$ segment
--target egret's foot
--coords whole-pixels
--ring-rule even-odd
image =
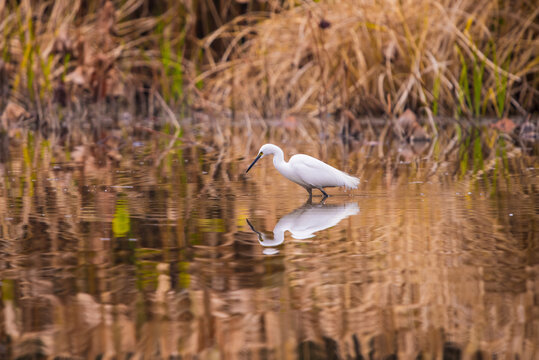
[[[322,192],[323,196],[323,199],[321,200],[324,200],[328,197],[330,196],[321,188],[318,189]]]

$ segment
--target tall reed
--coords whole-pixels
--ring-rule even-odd
[[[440,114],[454,115],[456,108],[462,115],[477,116],[487,113],[501,115],[505,112],[515,112],[514,102],[524,109],[532,109],[538,102],[539,63],[535,49],[539,48],[538,10],[527,1],[464,0],[459,2],[426,0],[418,1],[343,1],[300,1],[297,5],[271,15],[248,14],[229,23],[207,38],[203,46],[209,47],[217,40],[227,40],[229,45],[226,51],[209,59],[207,69],[196,79],[205,81],[207,98],[223,106],[230,106],[233,93],[235,107],[252,114],[269,109],[275,113],[307,113],[312,115],[349,109],[357,113],[385,111],[391,103],[394,112],[399,113],[408,107],[416,109],[429,108]]]

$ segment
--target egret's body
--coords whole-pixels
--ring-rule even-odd
[[[305,188],[312,197],[312,189],[319,189],[327,198],[328,194],[322,189],[328,187],[343,187],[354,189],[358,187],[360,180],[337,169],[313,157],[302,154],[293,155],[287,163],[284,159],[284,153],[278,146],[271,144],[266,144],[261,147],[258,155],[246,172],[248,172],[255,163],[261,158],[267,155],[274,155],[273,162],[276,169],[286,178]]]

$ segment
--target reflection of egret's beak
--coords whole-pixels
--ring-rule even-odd
[[[255,164],[262,156],[262,154],[259,154],[251,164],[246,171],[246,174]]]
[[[258,234],[259,235],[261,235],[261,233],[256,230],[253,225],[252,225],[248,219],[246,219],[246,220],[252,231]]]
[[[281,236],[281,240],[273,238],[269,238],[264,234],[256,230],[249,220],[247,218],[246,220],[252,231],[256,233],[259,241],[260,245],[264,247],[263,253],[266,255],[274,255],[276,254],[280,251],[274,247],[281,245],[285,237]]]

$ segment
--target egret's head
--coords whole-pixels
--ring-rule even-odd
[[[263,153],[263,156],[271,154],[274,155],[278,153],[283,151],[277,146],[269,143],[264,145],[260,148],[259,153]]]
[[[278,147],[272,144],[264,144],[260,149],[257,156],[253,162],[251,164],[246,171],[246,173],[250,170],[259,159],[267,155],[274,154],[275,154],[278,148]]]

